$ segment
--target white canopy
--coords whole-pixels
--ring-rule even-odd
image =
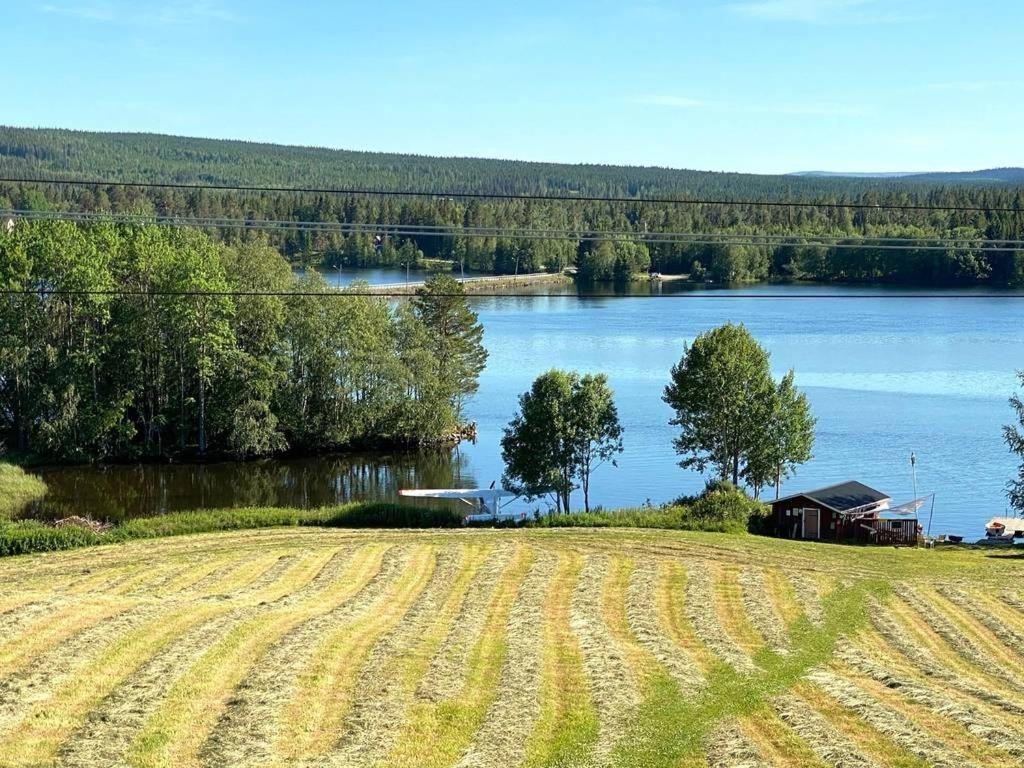
[[[886,511],[890,514],[902,516],[908,516],[915,515],[925,504],[931,498],[931,494],[896,506],[891,507]]]

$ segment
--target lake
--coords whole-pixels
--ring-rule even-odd
[[[910,453],[917,453],[917,494],[936,493],[932,532],[981,536],[988,516],[1005,511],[1004,485],[1017,472],[1014,458],[1003,443],[1001,429],[1013,416],[1007,400],[1017,387],[1014,368],[1024,368],[1024,300],[1005,295],[922,292],[891,291],[883,298],[880,289],[808,286],[768,286],[698,292],[667,282],[660,287],[634,286],[626,297],[604,287],[598,296],[579,297],[571,285],[550,294],[520,297],[474,297],[490,357],[467,417],[477,423],[479,439],[452,452],[330,457],[235,464],[41,469],[52,493],[37,512],[48,515],[74,513],[114,519],[178,509],[255,504],[317,506],[357,498],[392,498],[399,487],[486,486],[502,477],[499,438],[517,406],[517,399],[536,375],[554,366],[607,374],[616,394],[626,449],[617,467],[601,467],[593,478],[592,502],[609,508],[663,502],[703,487],[704,477],[678,467],[671,445],[670,409],[660,400],[671,366],[680,358],[684,344],[702,331],[727,321],[742,322],[769,351],[776,376],[793,367],[819,421],[813,459],[783,486],[784,493],[856,478],[889,494],[898,502],[914,498]],[[376,269],[366,276],[374,282],[402,282],[405,273]],[[342,283],[354,273],[327,276]]]

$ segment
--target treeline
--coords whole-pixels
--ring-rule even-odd
[[[437,280],[412,301],[393,307],[382,299],[364,296],[266,295],[326,290],[318,275],[298,279],[276,251],[257,242],[226,245],[190,229],[59,222],[21,222],[11,231],[0,234],[0,393],[0,437],[9,447],[52,458],[76,460],[222,454],[244,457],[292,451],[317,451],[363,444],[417,444],[448,439],[459,426],[461,403],[474,392],[486,355],[480,342],[482,330],[452,279]]]
[[[879,179],[722,174],[655,168],[580,166],[363,153],[136,134],[105,134],[0,128],[0,175],[186,183],[391,189],[488,193],[637,197],[631,202],[506,200],[430,197],[422,198],[94,186],[59,186],[0,183],[0,208],[53,209],[258,220],[372,224],[380,230],[350,235],[277,229],[266,240],[293,263],[335,266],[398,266],[430,259],[447,259],[467,270],[500,273],[543,271],[577,265],[582,279],[623,279],[647,269],[720,282],[777,279],[946,285],[1017,285],[1024,282],[1024,255],[996,248],[994,241],[1024,239],[1024,190],[1012,185],[1013,173],[994,174],[1005,181],[957,182],[955,176]],[[567,239],[390,235],[389,229],[414,226],[568,230]],[[657,243],[659,232],[780,235],[793,240],[773,245]],[[809,202],[805,207],[770,207],[732,203],[677,206],[643,201],[658,197]],[[213,230],[215,239],[237,247],[256,235],[238,227]],[[950,210],[892,210],[885,205],[949,206]],[[841,247],[813,245],[802,241],[822,237],[842,239]],[[889,249],[905,237],[916,241],[916,250]],[[610,231],[626,233],[607,240],[591,240],[592,234]],[[888,238],[886,243],[865,245],[864,238]],[[841,206],[850,202],[870,207],[854,209]]]

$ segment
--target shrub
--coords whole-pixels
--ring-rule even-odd
[[[653,528],[735,533],[758,529],[768,513],[764,505],[754,500],[728,482],[715,482],[708,485],[700,495],[680,498],[662,507],[652,508],[623,509],[607,512],[576,513],[567,515],[550,515],[541,517],[528,524],[539,527],[620,527]]]

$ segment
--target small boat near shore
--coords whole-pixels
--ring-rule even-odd
[[[1017,538],[1024,538],[1024,518],[994,517],[985,526],[986,536],[976,544],[995,546],[1012,546]]]

